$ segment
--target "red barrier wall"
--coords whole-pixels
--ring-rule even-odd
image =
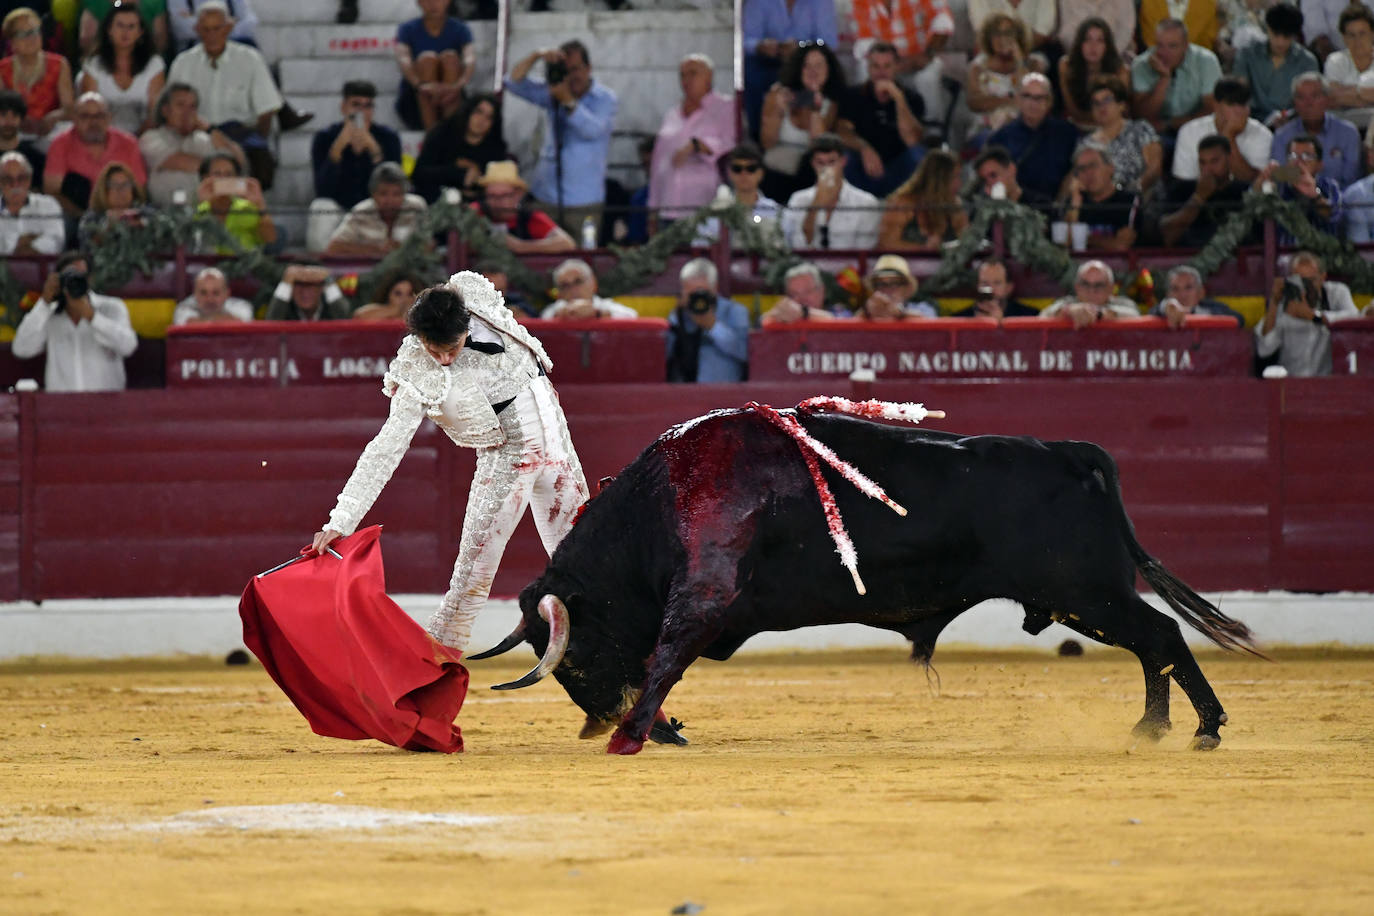
[[[1199,589],[1374,590],[1374,422],[1374,382],[1358,378],[1274,380],[1208,379],[896,383],[851,387],[809,384],[564,386],[560,393],[591,484],[615,473],[670,424],[752,399],[783,406],[823,392],[919,401],[949,411],[949,419],[926,425],[968,433],[1001,433],[1095,440],[1111,450],[1120,465],[1126,502],[1146,547]],[[239,592],[249,576],[291,557],[324,521],[361,448],[384,420],[388,402],[370,384],[332,387],[131,392],[97,395],[22,394],[0,400],[0,598],[222,594]],[[384,522],[389,587],[396,592],[435,592],[447,585],[474,458],[426,424],[368,520]],[[511,543],[495,592],[512,595],[542,569],[544,556],[528,519]],[[901,468],[869,468],[878,481]]]

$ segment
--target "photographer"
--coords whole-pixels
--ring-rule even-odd
[[[1039,311],[1013,298],[1014,284],[1009,276],[1006,262],[996,259],[989,259],[982,262],[978,268],[976,278],[976,295],[974,303],[963,309],[952,313],[950,317],[991,317],[1000,321],[1006,317],[1038,317]]]
[[[686,263],[680,271],[679,305],[669,317],[667,341],[668,381],[673,382],[693,382],[714,383],[743,381],[747,373],[749,317],[747,309],[738,303],[718,295],[718,273],[713,263],[705,258],[696,258]]]
[[[12,354],[19,359],[28,359],[46,352],[45,387],[48,391],[92,391],[123,390],[127,384],[123,359],[133,355],[138,342],[123,300],[89,291],[89,259],[82,252],[67,252],[58,259],[44,283],[42,296],[18,326],[12,344]]]
[[[599,227],[604,206],[608,151],[619,100],[611,90],[593,80],[587,48],[579,41],[565,42],[557,49],[544,49],[529,54],[516,64],[503,85],[514,95],[543,109],[549,121],[531,183],[538,206],[575,238],[581,238],[584,219]],[[546,82],[529,79],[530,70],[541,60],[545,66]]]
[[[1330,321],[1358,316],[1349,288],[1345,284],[1326,280],[1324,261],[1311,251],[1299,251],[1293,257],[1288,278],[1276,278],[1266,305],[1265,316],[1255,329],[1257,354],[1264,362],[1275,362],[1293,376],[1328,376],[1332,371]]]

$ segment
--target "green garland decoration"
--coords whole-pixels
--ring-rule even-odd
[[[967,227],[952,244],[943,249],[940,264],[935,273],[922,282],[922,292],[942,292],[952,288],[971,284],[975,278],[967,265],[987,248],[993,222],[1001,222],[1009,259],[1038,273],[1055,278],[1063,287],[1070,288],[1073,282],[1074,264],[1065,249],[1049,241],[1044,215],[1019,202],[981,197],[974,201],[974,211]]]

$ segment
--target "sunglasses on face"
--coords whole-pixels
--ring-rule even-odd
[[[729,165],[730,172],[734,174],[753,173],[760,171],[762,167],[761,164],[754,162],[736,162]]]

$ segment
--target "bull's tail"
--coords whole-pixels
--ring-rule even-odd
[[[1077,443],[1084,448],[1078,452],[1093,472],[1098,473],[1117,518],[1118,526],[1126,541],[1130,554],[1142,576],[1159,596],[1186,622],[1220,647],[1233,651],[1240,651],[1269,660],[1256,644],[1253,634],[1246,624],[1228,616],[1173,574],[1143,548],[1136,537],[1133,524],[1126,512],[1115,462],[1105,450],[1087,443]]]

